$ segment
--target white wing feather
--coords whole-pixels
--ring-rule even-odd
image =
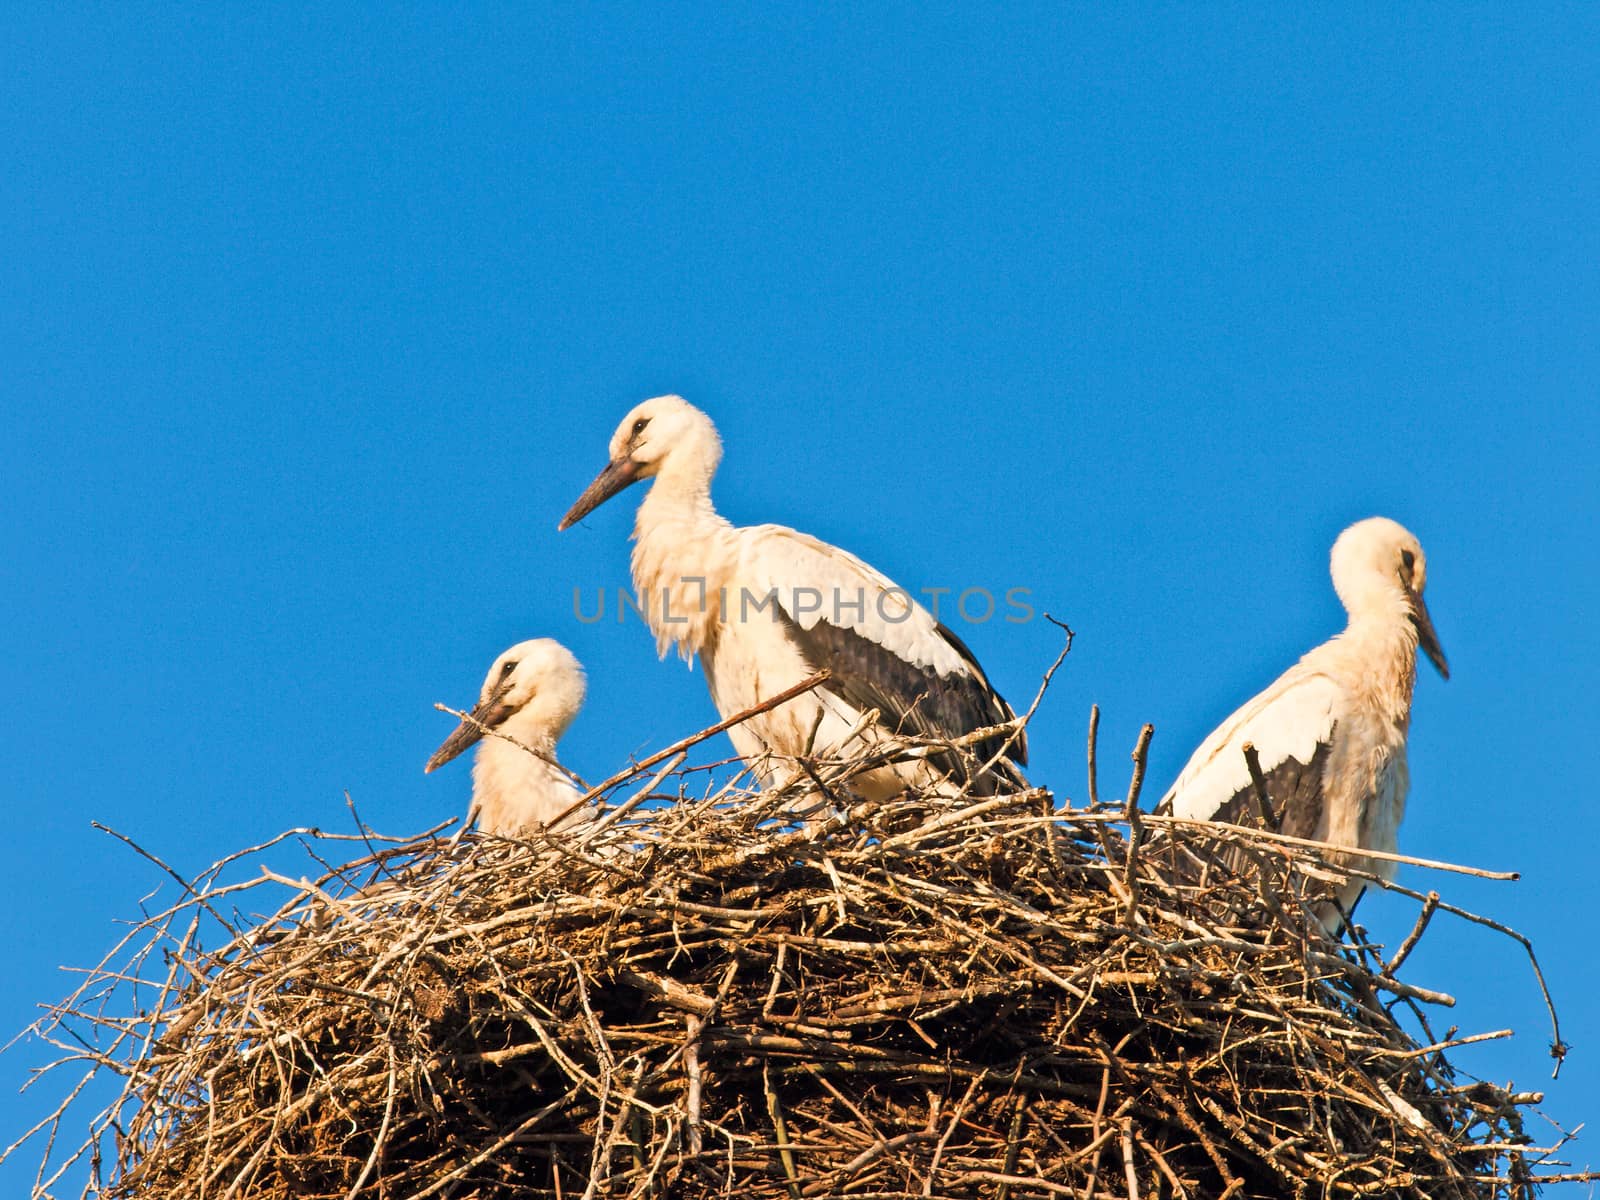
[[[824,621],[867,638],[904,660],[947,676],[971,676],[980,674],[940,632],[934,617],[910,593],[852,554],[786,527],[768,524],[740,530],[738,579],[747,580],[758,599],[774,589],[779,603],[801,627],[809,631]],[[739,603],[739,597],[729,597],[729,604]]]
[[[1226,719],[1196,750],[1161,803],[1180,819],[1207,820],[1252,780],[1242,752],[1246,743],[1254,744],[1264,774],[1290,758],[1309,764],[1319,745],[1330,741],[1347,702],[1345,691],[1331,676],[1296,666]]]

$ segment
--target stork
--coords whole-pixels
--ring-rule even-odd
[[[676,395],[645,400],[626,415],[610,441],[609,462],[559,523],[563,531],[637,480],[653,481],[638,508],[630,567],[639,602],[663,659],[674,645],[686,662],[698,655],[716,708],[726,718],[749,709],[826,669],[830,675],[820,687],[728,730],[736,749],[757,774],[774,783],[791,773],[797,755],[859,752],[888,732],[944,740],[1014,720],[1016,714],[990,684],[974,656],[958,637],[885,576],[846,551],[777,524],[737,528],[716,512],[709,491],[723,449],[709,416]],[[939,787],[946,778],[984,793],[1024,784],[1016,767],[1026,764],[1026,742],[1019,732],[1007,748],[1007,735],[991,737],[970,748],[979,761],[998,760],[989,773],[971,773],[958,755],[934,753],[863,772],[851,784],[866,799],[886,798],[908,787]]]
[[[1406,746],[1419,646],[1446,680],[1449,668],[1423,598],[1427,563],[1417,538],[1395,521],[1375,516],[1350,526],[1337,539],[1331,552],[1331,581],[1350,618],[1346,630],[1313,650],[1220,725],[1195,752],[1157,809],[1181,818],[1243,824],[1259,809],[1244,749],[1253,744],[1280,833],[1351,848],[1395,853],[1409,782]],[[1334,894],[1339,913],[1320,903],[1317,910],[1331,933],[1337,930],[1366,885],[1351,878]],[[1395,863],[1348,855],[1344,865],[1392,880]]]
[[[555,746],[581,707],[586,691],[583,669],[572,653],[554,639],[542,638],[522,642],[499,654],[487,674],[477,704],[425,765],[428,774],[478,744],[472,773],[473,795],[467,816],[468,823],[476,818],[482,831],[507,838],[537,832],[559,821],[559,829],[569,832],[589,818],[587,813],[570,812],[582,794],[555,759]]]

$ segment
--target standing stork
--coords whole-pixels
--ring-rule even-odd
[[[498,656],[487,674],[477,704],[424,766],[427,774],[478,744],[472,773],[473,795],[466,821],[476,818],[482,831],[507,838],[542,831],[571,809],[583,795],[555,759],[555,745],[581,708],[586,688],[582,667],[569,650],[550,638],[523,641]],[[573,812],[558,826],[569,832],[589,818],[587,813]]]
[[[944,740],[1014,720],[1016,714],[990,684],[969,648],[907,593],[858,557],[782,525],[735,527],[715,511],[709,489],[723,451],[710,417],[676,395],[643,402],[626,415],[610,441],[609,462],[559,523],[563,531],[636,480],[653,480],[638,508],[630,567],[638,598],[662,658],[674,644],[684,659],[699,655],[715,706],[724,717],[744,711],[826,669],[831,675],[820,687],[728,730],[736,749],[758,774],[773,782],[789,773],[788,760],[811,753],[853,753],[887,732]],[[911,786],[930,787],[947,777],[983,793],[1024,784],[1016,768],[1026,763],[1025,741],[1020,731],[1007,747],[1008,735],[992,737],[969,749],[980,762],[997,760],[993,769],[974,778],[960,755],[931,755],[863,772],[851,785],[867,799],[884,798]],[[869,710],[878,710],[878,722],[861,721]]]
[[[1255,746],[1269,802],[1281,833],[1352,848],[1395,853],[1409,782],[1406,745],[1419,646],[1447,680],[1448,666],[1423,598],[1427,564],[1417,537],[1392,520],[1375,516],[1348,527],[1337,539],[1330,554],[1332,583],[1350,618],[1346,630],[1315,649],[1227,719],[1197,749],[1158,808],[1180,818],[1244,824],[1259,808],[1244,752],[1246,745]],[[1342,914],[1318,908],[1330,930],[1336,930],[1366,885],[1352,878],[1333,896]],[[1388,879],[1395,877],[1395,863],[1351,856],[1346,865]]]

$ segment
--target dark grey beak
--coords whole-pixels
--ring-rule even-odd
[[[501,688],[474,708],[427,762],[424,771],[429,773],[452,760],[479,741],[484,735],[485,729],[492,729],[504,721],[513,711],[512,707],[501,702],[505,689]]]
[[[637,479],[638,465],[628,458],[624,457],[611,461],[584,491],[558,525],[558,531],[566,530],[605,501],[626,488]]]
[[[1450,676],[1448,664],[1432,622],[1430,614],[1422,597],[1418,592],[1409,589],[1413,622],[1418,631],[1420,648],[1425,652],[1444,679],[1448,680]]]

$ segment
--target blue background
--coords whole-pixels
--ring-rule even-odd
[[[1343,620],[1325,574],[1328,545],[1349,521],[1383,512],[1416,530],[1430,554],[1429,598],[1456,677],[1419,681],[1404,850],[1525,873],[1515,885],[1402,872],[1535,937],[1575,1052],[1552,1086],[1542,1005],[1520,950],[1490,933],[1440,918],[1407,974],[1461,1000],[1438,1024],[1519,1034],[1459,1057],[1482,1076],[1550,1090],[1545,1108],[1570,1127],[1595,1115],[1600,1097],[1600,1003],[1594,987],[1597,520],[1598,15],[1584,6],[1113,10],[1021,5],[980,16],[910,5],[848,16],[809,6],[697,10],[606,5],[570,15],[425,6],[316,12],[119,7],[7,10],[0,87],[0,546],[6,905],[0,1027],[18,1029],[107,948],[157,874],[89,821],[113,824],[187,872],[293,824],[349,828],[343,793],[383,832],[415,832],[464,808],[468,771],[420,772],[452,723],[432,703],[469,704],[493,655],[528,635],[563,638],[590,668],[590,700],[561,753],[592,780],[714,719],[699,673],[658,661],[638,622],[579,623],[572,595],[624,585],[633,492],[561,536],[555,521],[602,463],[611,428],[639,398],[677,390],[714,415],[728,448],[715,496],[734,521],[788,523],[852,549],[909,588],[1023,587],[1080,635],[1032,731],[1035,778],[1081,800],[1085,716],[1102,704],[1106,789],[1120,788],[1139,724],[1154,722],[1153,793],[1217,721]],[[1060,646],[1054,627],[996,622],[955,626],[1019,705]],[[45,1094],[14,1095],[38,1051],[0,1056],[0,1144],[40,1114]],[[1398,941],[1413,919],[1409,903],[1379,896],[1363,908],[1374,935]],[[19,1194],[32,1176],[28,1157],[0,1169],[0,1190]]]

